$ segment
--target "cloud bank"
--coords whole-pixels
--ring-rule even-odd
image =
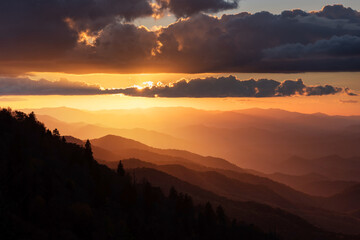
[[[203,79],[182,80],[166,85],[159,83],[157,85],[149,87],[131,87],[119,89],[103,89],[97,85],[90,85],[85,83],[62,80],[53,82],[42,79],[38,81],[31,80],[27,78],[0,78],[0,95],[90,95],[113,94],[123,94],[128,96],[147,97],[154,97],[175,98],[179,97],[194,98],[214,98],[237,97],[281,97],[298,95],[307,96],[317,96],[344,93],[352,96],[356,95],[346,88],[335,87],[330,85],[320,86],[306,86],[301,79],[295,80],[287,80],[280,82],[274,80],[264,79],[255,80],[253,79],[241,81],[232,76],[222,77],[217,78],[211,77]]]
[[[314,43],[308,44],[306,45],[298,43],[294,44],[288,44],[277,47],[270,49],[265,50],[264,52],[267,58],[274,59],[292,59],[307,58],[333,56],[343,57],[358,56],[360,55],[360,37],[356,36],[345,35],[340,37],[336,36],[326,40],[320,40]]]
[[[327,6],[319,11],[307,12],[300,10],[285,11],[280,14],[265,12],[224,15],[220,18],[207,15],[203,12],[214,12],[237,7],[238,0],[158,0],[154,2],[147,0],[41,0],[35,4],[25,0],[15,0],[0,2],[0,20],[5,23],[0,25],[0,70],[4,74],[16,74],[39,71],[77,73],[125,73],[166,72],[189,73],[216,72],[304,72],[331,71],[360,71],[360,12],[340,5]],[[152,32],[144,27],[133,25],[130,20],[137,18],[156,14],[160,11],[169,11],[181,18],[173,24]]]
[[[101,94],[102,92],[101,88],[96,85],[89,85],[85,83],[79,82],[71,82],[65,79],[53,82],[43,79],[36,81],[32,80],[28,78],[0,78],[0,95],[56,95],[92,95]]]
[[[255,80],[253,79],[240,81],[233,76],[228,77],[197,79],[193,79],[189,81],[183,80],[167,85],[160,85],[139,89],[135,87],[120,90],[123,94],[131,96],[152,97],[161,97],[174,98],[178,97],[201,98],[213,98],[236,97],[278,97],[299,95],[308,96],[337,94],[335,93],[346,92],[350,93],[348,89],[334,87],[330,85],[320,86],[306,86],[301,79],[295,80],[287,80],[280,82],[274,80],[264,79]]]
[[[38,65],[32,65],[26,61],[32,60],[45,61],[56,61],[62,58],[67,61],[70,59],[66,52],[77,50],[80,47],[78,43],[85,35],[88,37],[95,37],[110,25],[120,25],[111,29],[116,32],[125,23],[133,20],[139,18],[152,16],[157,11],[152,0],[39,0],[35,1],[23,0],[5,0],[0,2],[0,20],[2,24],[0,26],[0,51],[1,53],[0,60],[7,61],[15,61],[17,65],[25,64],[32,68],[37,69]],[[232,4],[224,0],[193,0],[189,1],[169,0],[160,0],[162,10],[174,13],[179,17],[192,15],[201,12],[217,12],[225,9],[236,8],[237,4]],[[86,56],[82,55],[77,60],[78,65],[86,61]],[[87,54],[93,51],[89,48]],[[100,56],[93,60],[95,61],[99,60]],[[150,38],[147,45],[152,43]],[[121,45],[121,38],[117,43]],[[137,28],[133,24],[132,28]]]
[[[337,71],[360,71],[360,12],[340,5],[327,6],[319,11],[307,12],[300,10],[291,10],[276,14],[265,12],[224,15],[220,18],[203,14],[237,7],[238,0],[158,0],[154,2],[149,0],[41,0],[34,3],[26,0],[0,1],[0,19],[4,24],[0,24],[0,74],[16,74],[39,71],[77,73],[126,73],[165,72],[188,73],[217,72],[298,72]],[[150,31],[144,27],[132,25],[131,20],[160,13],[159,11],[169,11],[179,17],[185,17],[168,26],[155,31]]]
[[[323,71],[360,71],[360,52],[350,50],[357,45],[360,35],[360,15],[357,11],[338,5],[324,7],[321,11],[308,13],[300,10],[285,11],[279,15],[263,12],[253,14],[243,13],[232,15],[225,15],[219,19],[204,15],[197,15],[185,21],[180,21],[162,30],[158,40],[163,44],[157,59],[176,59],[173,65],[175,71],[182,72],[290,72]],[[290,60],[286,54],[290,54]]]

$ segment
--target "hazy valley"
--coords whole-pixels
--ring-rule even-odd
[[[139,182],[144,178],[167,193],[173,187],[193,197],[195,202],[202,203],[209,201],[214,204],[221,204],[230,216],[260,227],[265,231],[277,230],[282,236],[294,238],[291,233],[305,231],[298,239],[314,239],[328,232],[356,235],[360,234],[360,219],[358,214],[360,207],[360,160],[357,146],[360,142],[359,134],[346,130],[360,124],[360,117],[329,116],[316,114],[311,115],[275,110],[252,109],[233,112],[209,112],[192,109],[148,109],[135,112],[126,110],[100,112],[90,112],[64,108],[36,110],[39,119],[51,129],[57,128],[67,141],[84,146],[86,139],[90,139],[94,157],[98,162],[116,170],[121,159],[125,169]],[[173,113],[182,114],[184,121],[171,123],[171,118],[179,117]],[[151,118],[143,122],[135,119],[140,119],[149,111]],[[108,114],[107,119],[100,123],[102,114]],[[272,117],[276,111],[280,117]],[[169,119],[166,126],[163,118]],[[66,117],[75,115],[71,119]],[[119,124],[114,124],[117,119]]]

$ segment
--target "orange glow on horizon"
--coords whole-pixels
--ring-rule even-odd
[[[349,96],[342,94],[327,96],[303,96],[264,98],[160,98],[130,97],[120,94],[115,95],[79,96],[18,96],[10,97],[8,96],[0,97],[0,106],[5,107],[9,106],[15,109],[53,107],[59,107],[64,106],[74,108],[90,110],[111,109],[127,109],[161,107],[189,107],[207,110],[233,110],[251,108],[278,108],[286,110],[307,113],[311,113],[320,112],[332,115],[360,115],[360,96]],[[198,78],[227,76],[231,74],[225,73],[213,74],[214,73],[196,74],[168,74],[164,73],[158,74],[88,74],[42,73],[35,72],[27,76],[33,80],[46,79],[52,81],[56,81],[62,78],[72,81],[84,82],[101,86],[102,89],[112,89],[130,87],[136,87],[140,91],[145,87],[151,87],[157,85],[163,86],[182,79],[188,80]],[[253,78],[258,79],[266,78],[281,81],[288,79],[293,79],[302,78],[307,85],[320,85],[329,84],[340,87],[348,87],[356,92],[360,91],[360,81],[356,81],[360,73],[316,73],[282,74],[265,74],[243,73],[232,74],[241,80]]]
[[[252,79],[272,79],[280,82],[285,80],[301,78],[307,85],[320,85],[329,84],[340,87],[349,88],[356,91],[360,91],[360,80],[359,82],[360,72],[311,73],[294,73],[288,74],[278,73],[203,73],[199,74],[163,73],[122,74],[108,74],[104,73],[94,74],[73,74],[50,72],[33,72],[28,75],[32,80],[46,79],[51,81],[55,81],[61,79],[66,79],[70,81],[79,81],[99,85],[104,88],[123,88],[137,85],[141,85],[145,82],[149,82],[167,84],[182,79],[191,80],[189,79],[212,77],[217,77],[233,75],[241,80]]]
[[[113,95],[77,96],[24,96],[0,97],[0,107],[10,107],[14,109],[21,109],[28,108],[35,109],[39,108],[66,107],[87,110],[135,109],[140,108],[167,107],[186,107],[207,110],[216,110],[227,111],[254,108],[277,108],[290,111],[306,113],[314,113],[319,112],[331,115],[360,115],[360,96],[350,97],[343,94],[326,96],[302,96],[284,97],[262,98],[198,98],[194,100],[193,98],[162,98],[130,97],[119,94]]]

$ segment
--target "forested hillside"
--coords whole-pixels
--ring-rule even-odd
[[[195,205],[190,196],[177,192],[173,187],[169,193],[164,193],[158,188],[152,187],[150,183],[145,180],[138,183],[121,167],[116,171],[111,170],[105,166],[98,164],[93,158],[91,146],[89,142],[83,147],[67,142],[56,130],[51,132],[41,123],[37,121],[33,113],[27,115],[21,112],[2,109],[0,113],[0,225],[1,239],[251,239],[255,240],[266,239],[279,239],[275,233],[264,233],[255,227],[239,223],[235,220],[229,219],[221,206],[213,206],[209,203],[202,205]]]

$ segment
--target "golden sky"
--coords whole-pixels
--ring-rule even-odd
[[[308,112],[322,112],[332,114],[359,114],[360,70],[360,22],[359,1],[354,0],[334,1],[315,1],[275,0],[270,3],[259,0],[171,1],[155,2],[147,0],[139,0],[142,4],[133,5],[131,1],[117,1],[111,6],[99,2],[96,6],[93,1],[85,2],[81,12],[76,4],[69,0],[60,6],[58,1],[49,0],[49,5],[34,6],[25,1],[16,4],[10,1],[0,9],[0,13],[7,22],[19,22],[10,28],[5,24],[0,27],[1,32],[12,31],[0,37],[0,105],[4,107],[25,108],[57,107],[62,106],[91,110],[106,109],[181,106],[205,109],[230,110],[255,107],[266,108],[281,108],[293,111]],[[52,13],[47,15],[48,7],[52,8]],[[27,9],[26,14],[18,9]]]
[[[145,108],[154,107],[189,107],[210,110],[233,110],[251,108],[279,108],[291,111],[295,111],[307,113],[313,113],[320,112],[333,115],[360,115],[360,97],[340,93],[340,94],[325,96],[302,96],[280,97],[258,98],[159,98],[133,97],[117,94],[85,96],[61,96],[57,95],[43,96],[6,96],[0,97],[0,106],[5,107],[11,107],[15,109],[53,107],[66,107],[90,110],[113,109]],[[105,88],[122,88],[136,85],[143,86],[143,82],[152,82],[156,83],[160,81],[164,83],[173,82],[182,78],[190,79],[197,78],[228,76],[228,74],[89,74],[81,75],[58,73],[31,73],[31,79],[36,80],[43,78],[54,81],[64,78],[76,82],[84,82],[90,84],[97,84]],[[360,73],[345,73],[309,73],[287,74],[246,74],[234,73],[238,78],[243,80],[251,78],[259,79],[264,78],[274,79],[281,82],[286,79],[291,79],[302,78],[307,85],[321,85],[329,83],[335,86],[349,87],[354,90],[360,90],[360,81],[356,80],[360,78]]]
[[[222,73],[184,74],[172,74],[168,73],[148,74],[72,74],[48,72],[34,72],[30,74],[30,78],[34,80],[38,80],[42,78],[53,81],[56,81],[63,78],[72,81],[76,81],[85,82],[91,84],[97,84],[105,88],[122,88],[134,85],[141,85],[142,83],[151,81],[155,83],[159,82],[167,83],[174,82],[184,78],[189,80],[196,78],[205,78],[211,76],[215,77],[233,75],[242,80],[254,78],[255,79],[271,79],[281,81],[290,79],[294,80],[300,78],[307,84],[312,85],[330,84],[335,86],[346,87],[356,90],[360,90],[360,72],[335,72],[301,73]]]
[[[301,96],[270,98],[199,98],[195,99],[189,98],[156,98],[130,97],[118,95],[73,96],[32,96],[10,97],[0,97],[0,106],[5,107],[9,106],[15,109],[32,108],[59,107],[65,106],[72,108],[91,110],[114,109],[148,108],[151,107],[189,107],[208,110],[233,110],[251,108],[278,108],[286,110],[307,113],[314,113],[319,112],[334,115],[360,115],[360,97],[351,97],[340,94],[341,95],[321,96]]]

